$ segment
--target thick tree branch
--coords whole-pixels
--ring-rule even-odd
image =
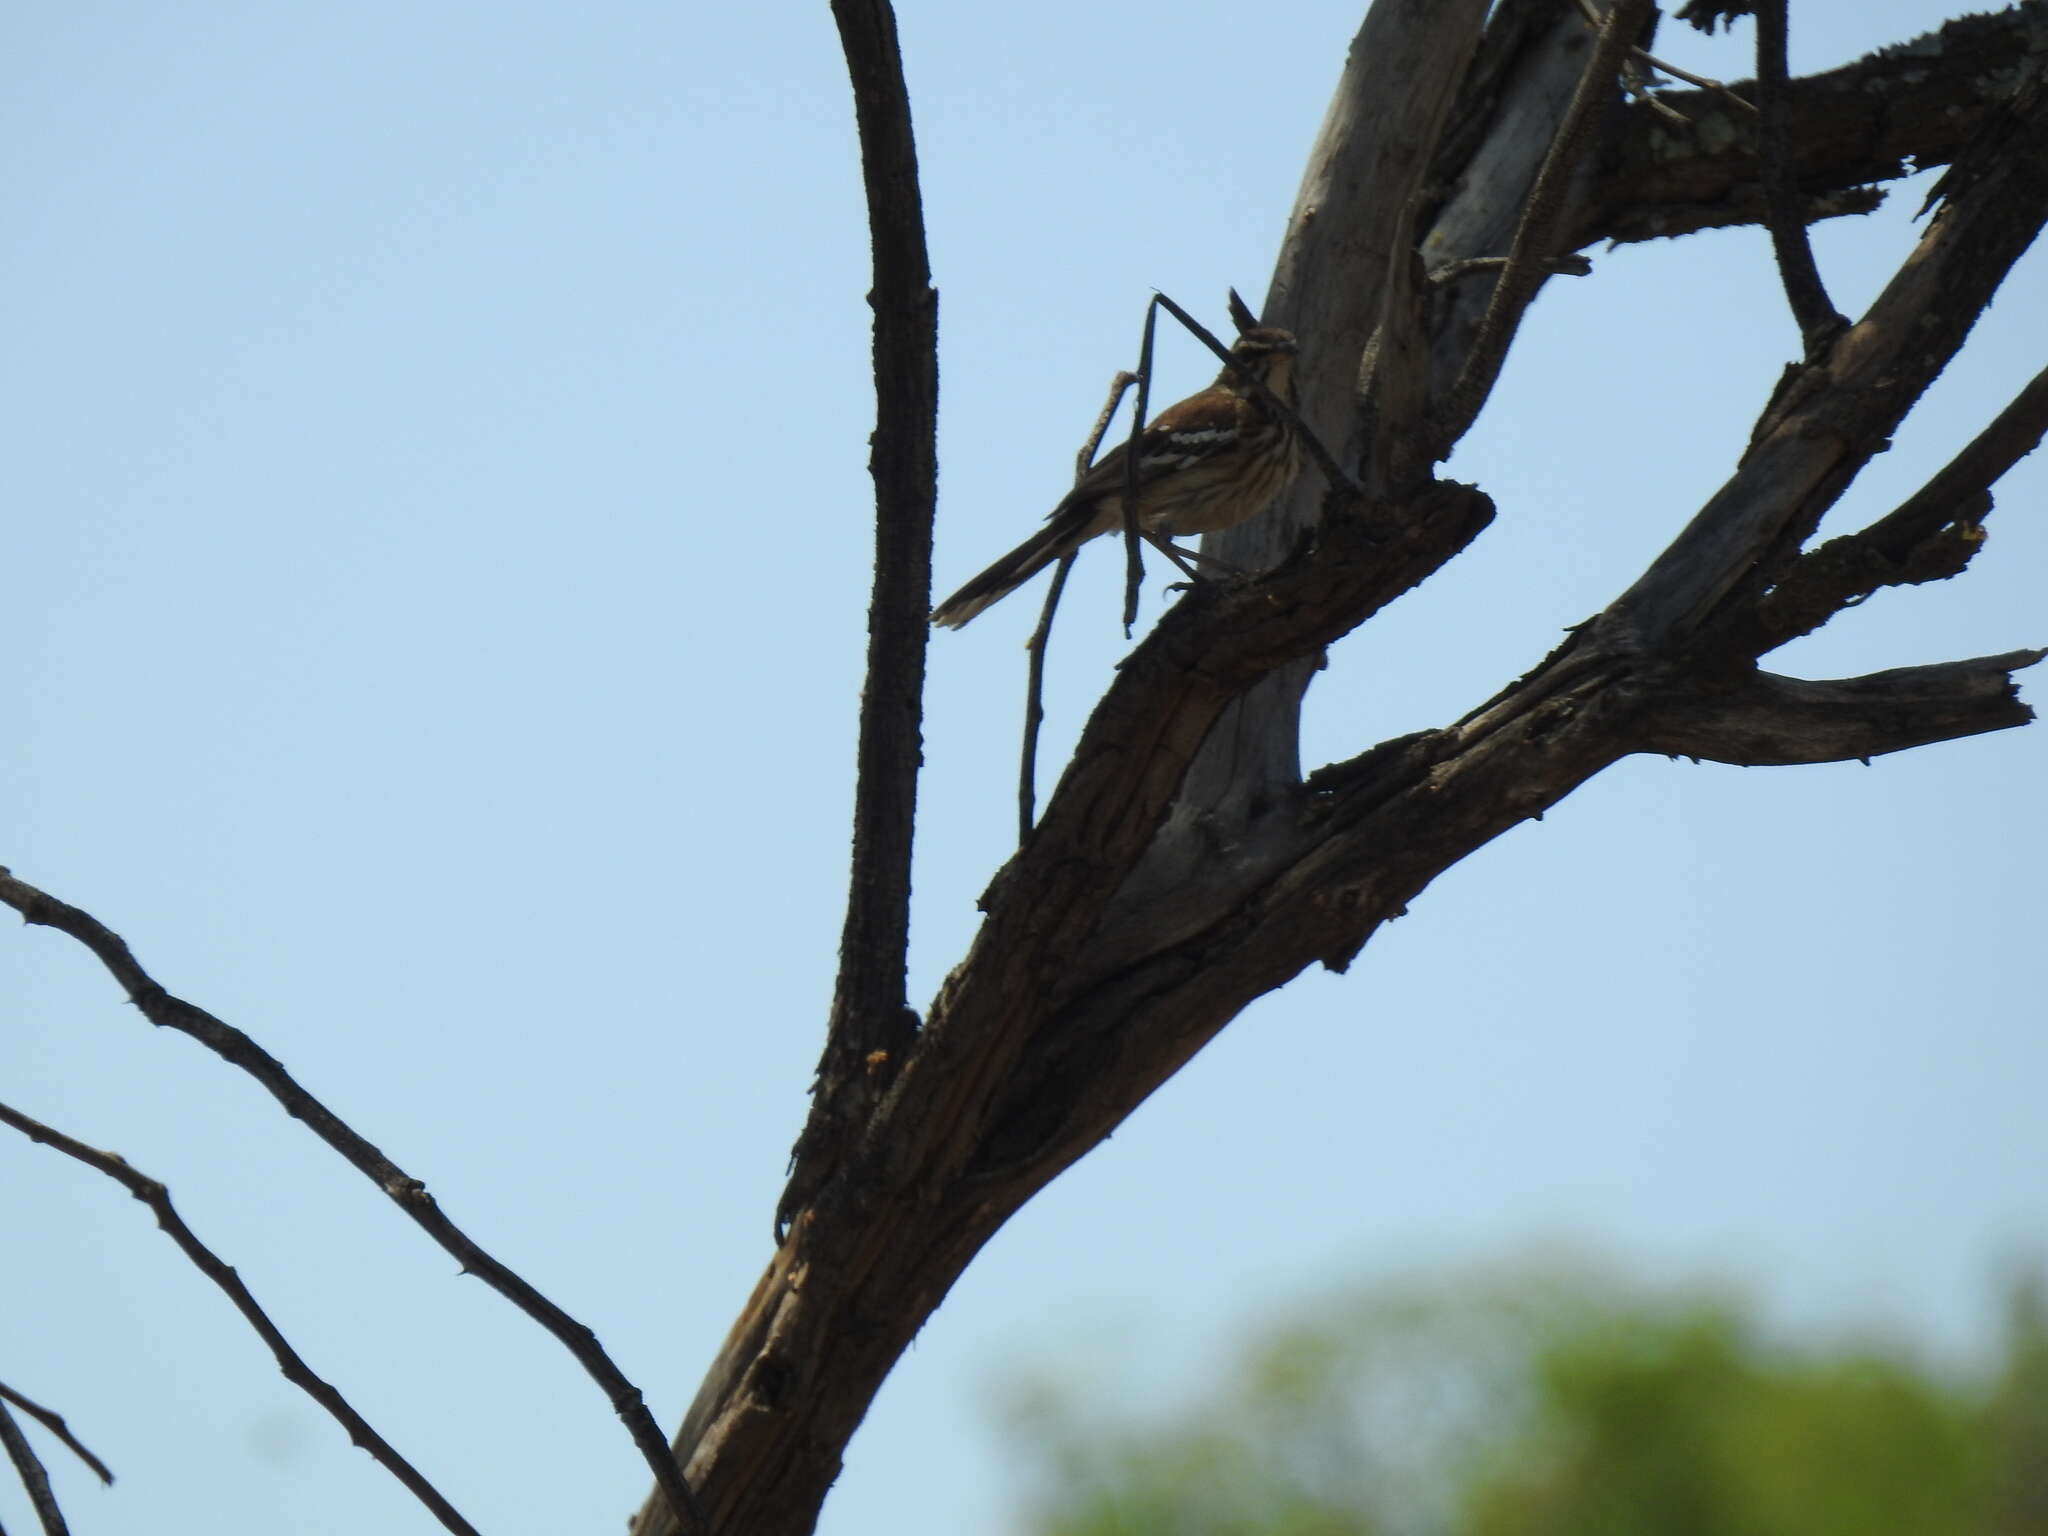
[[[1303,419],[1343,466],[1362,466],[1368,425],[1359,407],[1361,360],[1384,307],[1383,286],[1396,253],[1397,222],[1389,213],[1408,207],[1428,173],[1449,110],[1483,28],[1487,5],[1478,0],[1375,0],[1353,40],[1341,79],[1312,147],[1261,313],[1266,323],[1288,328],[1304,341],[1296,373]],[[1299,780],[1300,764],[1294,723],[1302,693],[1319,660],[1309,656],[1274,675],[1227,711],[1186,780],[1183,814],[1192,821],[1238,824]],[[1206,551],[1244,570],[1274,566],[1322,515],[1323,491],[1305,475],[1268,515],[1204,540]]]
[[[876,499],[876,564],[858,742],[851,877],[835,995],[809,1117],[792,1156],[792,1176],[776,1213],[777,1236],[848,1152],[847,1140],[892,1078],[918,1024],[905,999],[910,887],[936,499],[937,294],[930,283],[914,137],[893,11],[887,0],[832,0],[853,89],[873,250],[874,374],[878,413],[870,460]]]
[[[1750,632],[1739,641],[1743,653],[1758,656],[1821,627],[1831,616],[1883,587],[1945,579],[1959,573],[1984,544],[1982,521],[1993,506],[1989,488],[2048,435],[2048,368],[2037,374],[1983,431],[1899,507],[1865,529],[1833,539],[1801,556],[1756,607]]]
[[[0,868],[0,902],[18,911],[26,923],[62,931],[94,954],[149,1023],[188,1035],[255,1079],[282,1107],[367,1178],[459,1263],[462,1271],[481,1280],[552,1334],[598,1383],[655,1476],[663,1495],[682,1509],[692,1509],[689,1490],[640,1393],[604,1351],[595,1334],[470,1238],[444,1213],[424,1183],[412,1177],[300,1085],[280,1063],[249,1036],[202,1009],[168,993],[140,965],[124,940],[88,913],[51,896]]]
[[[1720,616],[1739,626],[1760,589],[1776,576],[1869,458],[1886,446],[1896,425],[1953,356],[2012,265],[2048,219],[2048,111],[2037,81],[2014,104],[2014,130],[2009,147],[1936,217],[1919,245],[1859,322],[1835,341],[1820,362],[1801,370],[1766,410],[1739,470],[1619,602],[1610,616],[1633,629],[1638,645],[1651,650],[1700,632]]]
[[[1838,69],[1788,82],[1784,102],[1789,177],[1807,197],[1807,216],[1866,211],[1879,200],[1866,187],[1949,161],[1971,142],[1990,114],[2010,96],[2014,79],[2048,54],[2048,0],[2026,0],[2001,12],[1957,18],[1932,33],[1883,49]],[[1627,108],[1610,157],[1582,208],[1566,248],[1577,249],[1601,240],[1637,241],[1732,225],[1761,224],[1766,217],[1755,120],[1712,91],[1662,93],[1691,125],[1676,127],[1643,102]],[[1755,82],[1736,82],[1735,91],[1753,97]]]
[[[1169,611],[1120,671],[1026,846],[984,898],[989,916],[968,957],[943,988],[927,1026],[835,1193],[800,1217],[706,1379],[677,1439],[716,1528],[768,1533],[809,1529],[844,1445],[898,1355],[982,1244],[1058,1168],[1044,1160],[994,1186],[980,1167],[996,1102],[1008,1098],[1045,1020],[1039,978],[1061,975],[1084,945],[1097,915],[1153,836],[1195,751],[1227,701],[1280,663],[1321,648],[1436,569],[1483,528],[1491,504],[1467,487],[1435,486],[1416,502],[1327,529],[1320,549],[1259,584],[1200,588]],[[667,1536],[673,1528],[657,1511],[642,1512],[640,1536]]]
[[[2035,649],[1948,663],[1899,669],[1848,679],[1809,681],[1758,672],[1730,691],[1706,694],[1690,687],[1669,701],[1648,706],[1637,730],[1644,751],[1746,766],[1809,764],[1865,759],[1943,741],[2028,724],[2035,713],[2019,700],[2013,673],[2038,663],[2048,652]]]
[[[282,1374],[328,1412],[344,1429],[352,1442],[366,1451],[446,1527],[460,1536],[479,1536],[474,1528],[417,1469],[380,1435],[333,1385],[313,1371],[278,1329],[233,1268],[202,1242],[176,1212],[166,1186],[134,1169],[120,1156],[91,1147],[0,1103],[0,1122],[116,1181],[152,1210],[159,1226],[202,1274],[224,1293],[272,1353]]]

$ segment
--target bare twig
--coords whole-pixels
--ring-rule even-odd
[[[1692,73],[1644,50],[1636,48],[1635,52],[1642,61],[1658,71],[1672,76],[1698,88],[1716,92],[1740,109],[1752,114],[1759,112],[1757,105],[1741,95],[1724,82]]]
[[[6,1406],[0,1403],[0,1439],[36,1514],[45,1536],[68,1536],[68,1528],[49,1482],[47,1471]]]
[[[1045,655],[1056,610],[1077,554],[1070,552],[1058,561],[1037,625],[1027,642],[1027,695],[1019,777],[1019,843],[1028,837],[1035,815],[1035,755],[1043,717],[1042,700]],[[1085,442],[1075,457],[1075,481],[1077,485],[1093,465],[1102,439],[1125,393],[1140,377],[1128,371],[1119,371],[1113,378],[1106,401]]]
[[[1035,758],[1043,715],[1042,700],[1045,656],[1055,611],[1077,556],[1071,551],[1057,561],[1036,628],[1027,641],[1027,698],[1020,762],[1018,801],[1020,847],[1028,837],[1035,819]]]
[[[1690,125],[1691,120],[1657,94],[1657,83],[1647,55],[1640,47],[1632,50],[1625,60],[1619,79],[1624,95],[1643,104],[1665,121],[1678,125]],[[1590,3],[1583,8],[1590,12]]]
[[[1792,174],[1790,141],[1786,126],[1787,58],[1787,0],[1759,0],[1756,6],[1759,169],[1765,196],[1767,220],[1783,286],[1808,357],[1814,357],[1847,323],[1828,297],[1811,249],[1803,206]]]
[[[88,913],[37,889],[0,867],[0,902],[20,912],[25,922],[62,931],[93,952],[149,1023],[186,1034],[254,1078],[282,1107],[373,1183],[461,1266],[551,1333],[601,1387],[665,1494],[701,1528],[702,1524],[682,1471],[646,1406],[641,1393],[608,1356],[593,1332],[475,1242],[444,1213],[423,1182],[412,1177],[297,1082],[282,1064],[248,1035],[193,1004],[171,995],[143,969],[123,939]]]
[[[1101,441],[1122,399],[1131,386],[1141,382],[1138,374],[1121,370],[1113,377],[1105,403],[1083,445],[1076,453],[1075,466],[1075,484],[1080,481],[1094,465]]]
[[[4,1383],[0,1383],[0,1399],[34,1418],[98,1476],[104,1484],[110,1485],[116,1480],[110,1469],[73,1434],[62,1416],[24,1396]]]
[[[1617,72],[1650,9],[1652,0],[1617,0],[1602,26],[1571,102],[1532,190],[1508,254],[1508,263],[1491,294],[1486,312],[1455,386],[1450,389],[1434,432],[1433,459],[1445,458],[1476,419],[1494,385],[1522,318],[1546,274],[1545,262],[1556,253],[1570,180],[1588,149]]]
[[[1700,88],[1718,92],[1734,104],[1750,113],[1756,113],[1758,108],[1723,82],[1692,73],[1652,54],[1640,47],[1632,47],[1629,52],[1632,58],[1649,67]],[[1579,12],[1596,32],[1603,26],[1603,18],[1592,0],[1577,0]],[[1645,100],[1654,108],[1659,108],[1682,121],[1690,121],[1653,97],[1645,96]]]
[[[336,1388],[312,1371],[263,1310],[234,1269],[197,1238],[175,1210],[165,1185],[135,1170],[121,1156],[90,1147],[6,1105],[0,1104],[1,1122],[115,1180],[151,1209],[162,1229],[194,1265],[221,1290],[270,1349],[283,1375],[318,1403],[345,1428],[350,1438],[383,1466],[450,1531],[476,1536],[476,1531],[431,1484],[354,1409]]]
[[[1135,622],[1143,573],[1140,510],[1142,488],[1139,475],[1141,438],[1147,422],[1156,325],[1156,306],[1148,302],[1142,333],[1140,356],[1135,376],[1136,392],[1124,460],[1123,537],[1126,556],[1126,574],[1123,623],[1127,639]]]

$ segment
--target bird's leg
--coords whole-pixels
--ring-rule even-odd
[[[1249,573],[1230,562],[1194,549],[1177,545],[1161,534],[1148,530],[1141,530],[1143,537],[1171,561],[1192,580],[1204,579],[1191,562],[1210,567],[1227,576],[1244,577]]]

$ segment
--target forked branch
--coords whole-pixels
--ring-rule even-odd
[[[45,1536],[68,1536],[68,1528],[49,1481],[46,1469],[4,1403],[0,1403],[0,1447],[4,1449],[29,1500]]]
[[[94,954],[148,1022],[189,1036],[256,1080],[292,1118],[297,1119],[394,1202],[399,1209],[457,1261],[463,1273],[475,1276],[556,1337],[601,1388],[655,1477],[662,1497],[686,1513],[677,1519],[701,1526],[689,1489],[641,1394],[601,1347],[595,1334],[469,1237],[443,1211],[423,1183],[407,1173],[300,1085],[279,1061],[246,1034],[200,1008],[168,993],[143,969],[124,940],[88,913],[51,896],[0,868],[0,902],[18,911],[25,922],[64,932]]]
[[[93,1148],[1,1103],[0,1122],[116,1181],[152,1210],[160,1227],[202,1274],[224,1293],[272,1353],[282,1374],[328,1412],[344,1428],[352,1442],[365,1450],[449,1530],[461,1536],[479,1536],[475,1529],[417,1469],[380,1435],[333,1385],[313,1371],[285,1338],[233,1268],[203,1243],[176,1212],[166,1186],[136,1170],[118,1155]]]
[[[0,1400],[32,1417],[64,1445],[107,1486],[116,1481],[111,1469],[84,1445],[69,1428],[63,1416],[19,1393],[4,1383],[0,1383]]]

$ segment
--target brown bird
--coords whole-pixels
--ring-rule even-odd
[[[1300,468],[1301,448],[1293,433],[1272,414],[1236,367],[1226,367],[1211,386],[1169,407],[1148,424],[1138,440],[1139,513],[1142,531],[1179,558],[1188,554],[1164,543],[1171,536],[1196,535],[1231,527],[1259,515],[1289,486]],[[1119,444],[1097,462],[1051,512],[1042,530],[980,573],[932,611],[932,625],[959,628],[1041,570],[1096,536],[1122,529],[1127,444]],[[1243,330],[1230,353],[1291,407],[1296,399],[1291,373],[1298,342],[1290,332],[1270,326]]]

